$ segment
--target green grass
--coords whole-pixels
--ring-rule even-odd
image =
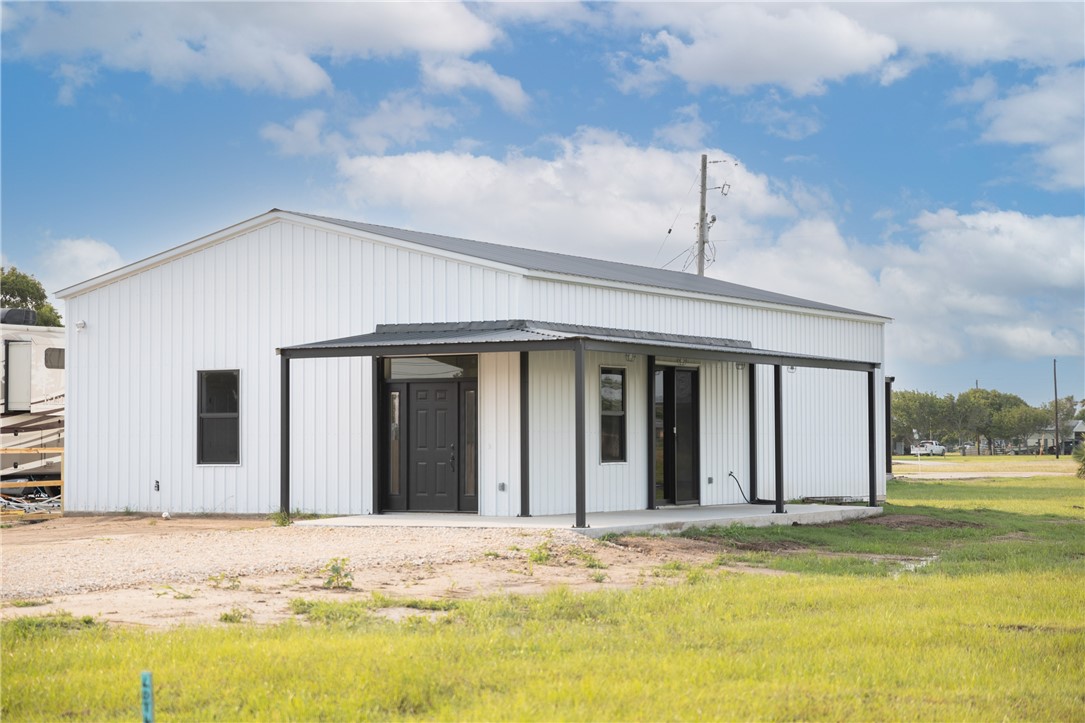
[[[997,479],[918,482],[890,482],[884,517],[823,526],[719,527],[686,530],[684,536],[718,541],[730,550],[719,557],[718,564],[747,564],[800,573],[888,576],[913,567],[915,559],[934,558],[916,570],[916,574],[965,574],[1064,569],[1085,575],[1085,483],[1073,477],[1044,477],[1028,479]]]
[[[269,627],[246,625],[183,628],[165,633],[106,627],[69,616],[25,618],[0,625],[4,675],[0,714],[3,720],[126,719],[138,718],[140,671],[154,672],[156,713],[159,720],[407,719],[468,720],[715,720],[780,719],[857,720],[1085,720],[1085,585],[1082,512],[1073,506],[1083,483],[1071,477],[1034,480],[890,484],[888,515],[931,520],[942,526],[845,525],[712,531],[728,547],[718,563],[740,558],[798,573],[773,575],[732,574],[713,566],[668,565],[659,567],[677,579],[632,590],[575,594],[563,588],[542,596],[509,596],[454,603],[441,617],[394,624],[373,614],[377,607],[410,606],[412,602],[380,595],[348,602],[292,601],[297,622]],[[886,555],[931,559],[911,572]],[[782,556],[758,548],[775,546],[791,550]]]

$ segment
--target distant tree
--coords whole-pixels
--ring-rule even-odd
[[[1078,405],[1072,395],[1058,399],[1059,440],[1072,439],[1076,420],[1074,415]],[[1055,405],[1053,401],[1045,404],[1041,407],[1044,413],[1046,422],[1045,427],[1055,428]]]
[[[1029,407],[1026,402],[1016,395],[1003,393],[996,390],[970,389],[960,395],[966,399],[967,403],[975,407],[975,415],[973,430],[976,435],[987,439],[989,453],[993,455],[996,440],[1012,440],[1023,423],[1023,412],[1012,411],[1021,407]]]
[[[939,440],[952,435],[954,424],[950,412],[952,395],[942,398],[932,393],[912,390],[894,390],[892,400],[892,434],[894,442],[900,442],[907,446],[917,439],[935,439]]]
[[[1043,431],[1051,425],[1051,416],[1042,409],[1026,405],[1009,407],[1002,412],[1002,422],[1007,433],[1007,438],[1018,444],[1024,444],[1032,434]]]
[[[48,300],[48,296],[43,286],[34,276],[21,272],[15,267],[0,268],[0,306],[7,308],[27,308],[37,312],[37,324],[43,326],[62,326],[61,315]]]

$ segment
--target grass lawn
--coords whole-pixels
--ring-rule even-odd
[[[583,595],[560,590],[538,597],[505,597],[457,603],[431,620],[395,623],[373,616],[373,605],[296,602],[297,623],[267,628],[248,625],[155,632],[104,628],[88,618],[29,618],[5,623],[0,631],[3,660],[3,720],[126,719],[139,717],[139,671],[153,670],[158,720],[321,719],[587,720],[762,719],[1085,720],[1085,483],[1068,475],[1036,478],[890,483],[884,518],[823,527],[713,528],[687,534],[722,545],[716,563],[700,566],[671,565],[663,571],[678,583]],[[759,574],[726,572],[735,563],[766,568]]]

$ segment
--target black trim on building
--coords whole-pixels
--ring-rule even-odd
[[[529,352],[521,351],[519,355],[520,367],[520,496],[520,517],[530,517],[530,467],[529,400],[530,396],[529,373]]]

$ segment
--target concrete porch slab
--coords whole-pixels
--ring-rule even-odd
[[[775,514],[772,505],[738,505],[673,507],[651,510],[588,513],[587,518],[588,528],[574,529],[575,516],[571,514],[528,517],[493,517],[462,513],[389,513],[297,521],[296,525],[346,527],[390,526],[409,527],[498,527],[542,529],[570,529],[595,538],[608,534],[636,533],[657,534],[672,534],[694,527],[738,525],[754,527],[774,525],[811,525],[854,520],[882,514],[882,507],[816,504],[788,504],[783,514]]]

